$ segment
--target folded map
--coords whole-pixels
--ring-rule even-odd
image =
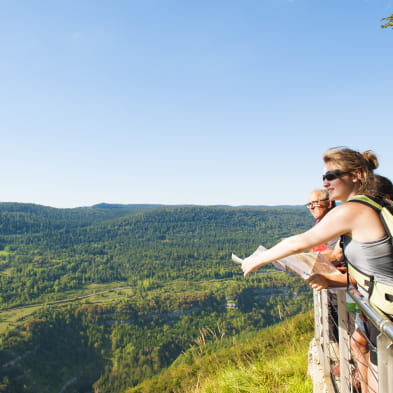
[[[342,274],[332,263],[325,259],[323,255],[319,253],[309,252],[311,253],[303,253],[295,254],[278,260],[271,263],[279,270],[286,271],[290,271],[295,273],[304,279],[306,279],[313,274],[319,274],[332,276],[333,275]],[[260,245],[252,255],[255,256],[264,252],[266,248]],[[232,260],[237,263],[241,264],[243,260],[234,254],[232,254]]]

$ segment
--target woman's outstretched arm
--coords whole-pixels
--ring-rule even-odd
[[[245,276],[266,264],[282,258],[308,250],[317,245],[325,243],[330,240],[343,234],[350,233],[353,225],[353,217],[352,206],[348,205],[340,205],[332,210],[316,225],[309,230],[301,234],[295,235],[285,239],[280,242],[273,247],[263,252],[245,258],[242,263],[242,269]]]

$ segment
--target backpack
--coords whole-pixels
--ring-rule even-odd
[[[348,272],[357,282],[360,286],[367,290],[369,297],[369,301],[371,305],[375,306],[382,311],[387,314],[393,315],[393,286],[383,283],[374,280],[374,277],[363,273],[348,263]],[[378,213],[388,235],[393,239],[393,201],[382,197],[378,197],[362,195],[356,195],[347,200],[361,203],[374,209]]]

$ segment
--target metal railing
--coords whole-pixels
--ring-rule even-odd
[[[353,289],[321,290],[320,292],[314,291],[314,302],[315,336],[313,344],[320,369],[320,373],[312,376],[314,380],[314,393],[372,393],[393,393],[393,324],[391,320],[371,306],[368,301]],[[377,328],[378,332],[375,347],[368,339],[368,334],[361,331],[361,323],[360,315],[365,317]],[[377,355],[377,367],[370,362],[370,347]],[[349,312],[347,306],[348,302],[355,305],[360,312]],[[321,390],[321,384],[316,383],[315,378],[323,378],[323,386]],[[360,346],[359,342],[363,340],[365,343]]]

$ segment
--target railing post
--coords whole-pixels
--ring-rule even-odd
[[[314,319],[315,339],[318,344],[322,343],[321,342],[321,334],[322,336],[321,329],[322,325],[321,314],[321,299],[320,292],[315,290],[313,291],[314,305]]]
[[[393,345],[391,340],[385,335],[381,333],[377,338],[377,344],[378,366],[378,393],[391,393],[393,386]]]
[[[346,289],[337,289],[338,322],[339,340],[339,348],[340,370],[340,393],[350,393],[351,389],[351,376],[350,361],[351,357],[350,348],[350,338],[348,332],[348,312],[346,308]]]
[[[321,301],[322,337],[323,359],[323,368],[324,376],[330,378],[331,368],[330,370],[329,346],[330,342],[329,331],[329,322],[328,301],[327,290],[321,290]]]

